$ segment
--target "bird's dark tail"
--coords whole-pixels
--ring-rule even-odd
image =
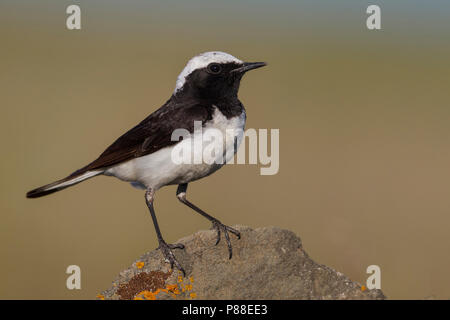
[[[100,174],[103,173],[103,170],[99,170],[87,171],[83,168],[77,171],[76,171],[67,177],[63,179],[57,181],[43,186],[30,191],[26,195],[27,198],[36,198],[44,196],[64,189],[68,187],[72,186],[85,180]]]

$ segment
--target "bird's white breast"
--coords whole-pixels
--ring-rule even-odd
[[[204,124],[201,132],[195,131],[188,139],[184,139],[176,144],[159,150],[151,154],[130,160],[107,170],[104,174],[115,176],[122,180],[131,182],[135,186],[145,188],[151,188],[156,190],[166,185],[185,183],[202,178],[214,172],[223,166],[224,162],[228,161],[234,156],[235,136],[238,147],[242,140],[246,117],[244,109],[240,115],[228,119],[216,106],[212,119]],[[181,144],[188,144],[192,145],[200,142],[204,148],[191,148],[192,158],[200,157],[204,156],[194,153],[203,152],[206,146],[222,148],[223,154],[219,155],[214,163],[192,163],[188,164],[184,163],[178,164],[174,162],[172,153],[175,147]],[[214,131],[213,135],[220,131],[223,137],[222,141],[215,139],[205,142],[204,137],[209,135]],[[224,158],[224,154],[228,156]]]

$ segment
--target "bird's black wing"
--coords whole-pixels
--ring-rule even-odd
[[[110,167],[123,162],[155,152],[163,148],[177,143],[179,141],[171,141],[171,137],[174,130],[179,128],[185,129],[192,133],[194,128],[194,121],[202,121],[202,123],[212,118],[210,106],[194,103],[190,104],[186,103],[182,105],[172,102],[170,99],[166,104],[143,120],[143,121],[120,137],[111,145],[94,161],[77,172],[78,173],[91,170]]]

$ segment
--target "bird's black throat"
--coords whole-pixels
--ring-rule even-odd
[[[220,74],[211,74],[207,68],[201,68],[196,70],[187,76],[183,87],[176,91],[171,98],[175,104],[187,104],[185,105],[198,104],[204,106],[211,112],[217,107],[221,113],[225,115],[228,119],[240,115],[244,111],[244,107],[237,97],[242,74],[230,72],[240,66],[235,63],[227,63],[221,65],[222,71]]]

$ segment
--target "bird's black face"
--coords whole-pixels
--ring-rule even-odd
[[[206,67],[198,69],[194,71],[186,77],[186,81],[183,87],[183,92],[197,98],[218,100],[237,97],[239,87],[242,77],[247,71],[267,65],[263,62],[247,63],[239,63],[233,62],[221,63],[211,62]]]

